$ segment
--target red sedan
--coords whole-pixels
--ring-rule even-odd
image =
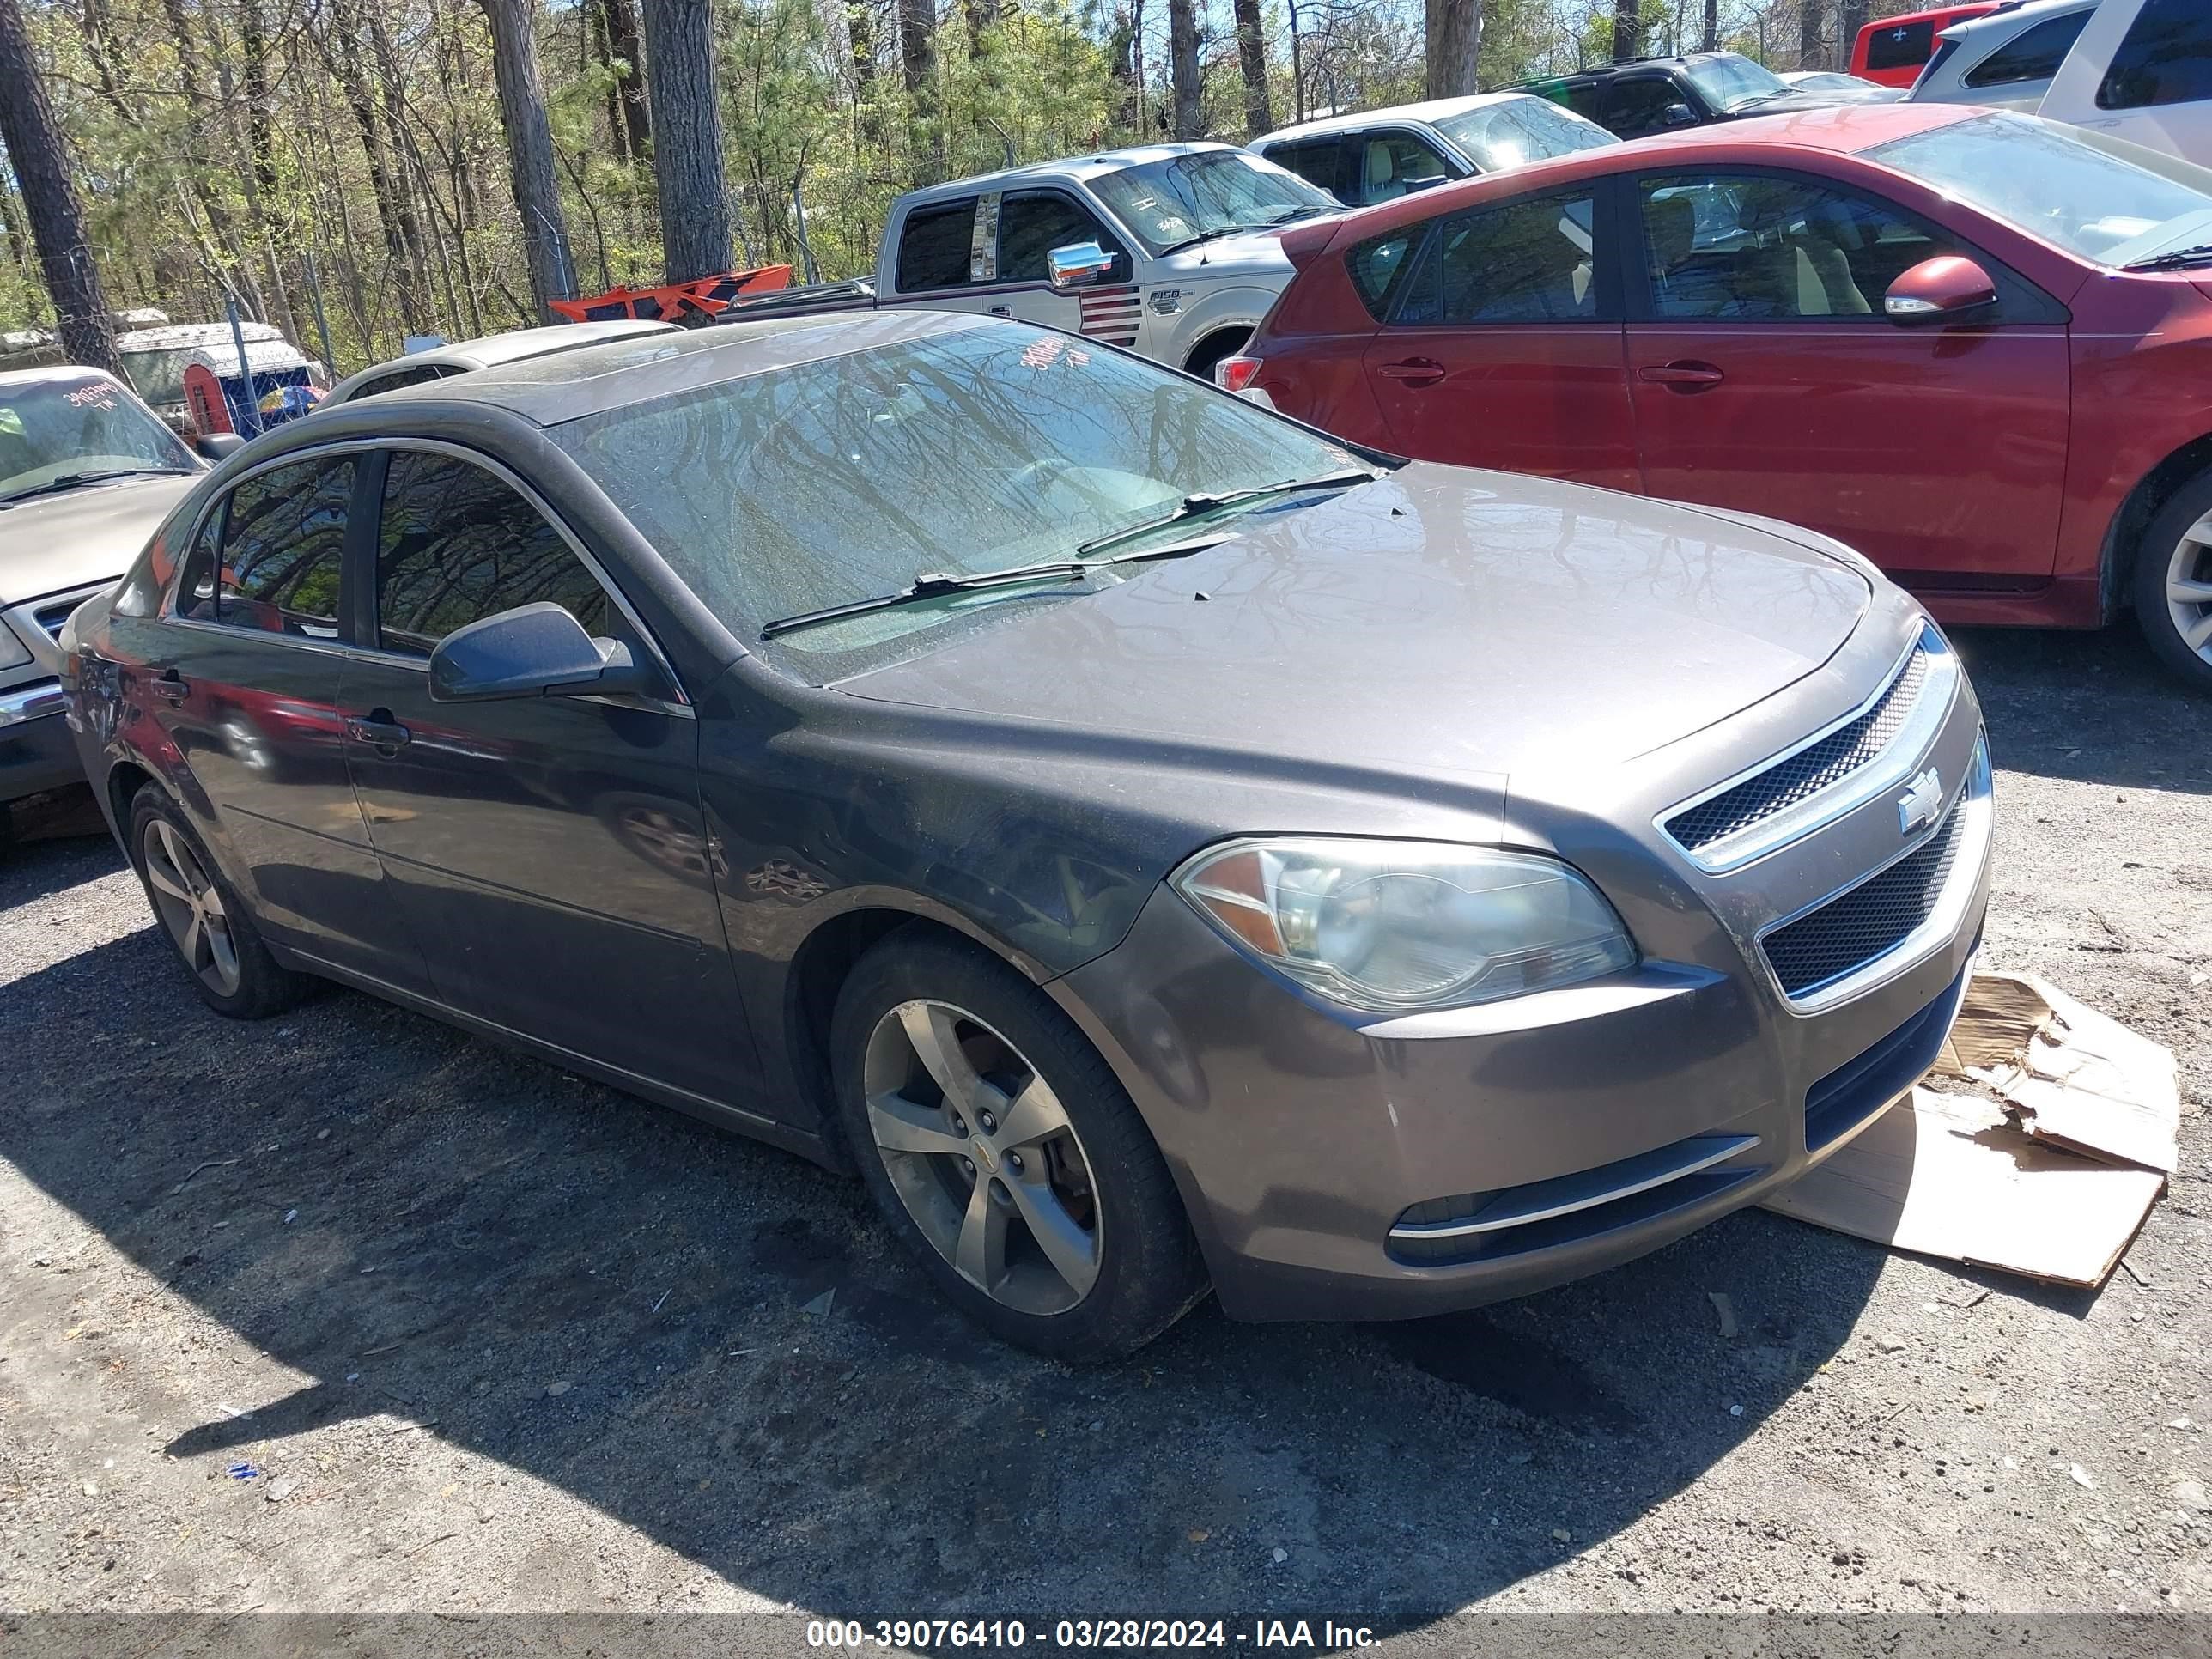
[[[2028,116],[1938,105],[1832,109],[1691,131],[1448,185],[1285,235],[1298,274],[1222,381],[1333,432],[1399,454],[1580,481],[1788,520],[1850,543],[1952,623],[2092,627],[2132,604],[2152,645],[2178,671],[2212,691],[2212,173]]]

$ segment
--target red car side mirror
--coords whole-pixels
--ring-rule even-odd
[[[1885,293],[1884,313],[1892,322],[1902,325],[1960,322],[1997,301],[1994,282],[1977,262],[1961,256],[1941,256],[1923,261],[1900,274]]]

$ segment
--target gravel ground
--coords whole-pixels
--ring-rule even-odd
[[[13,1613],[802,1613],[842,1616],[1302,1613],[1414,1629],[1413,1646],[1473,1651],[1501,1614],[1733,1613],[2006,1615],[2212,1610],[2212,1233],[2205,1185],[2212,1029],[2212,704],[2178,693],[2125,635],[1969,636],[1998,757],[2001,823],[1987,962],[2034,971],[2172,1047],[2182,1060],[2185,1168],[2112,1283],[2094,1295],[1942,1266],[1752,1212],[1596,1279],[1484,1312],[1401,1327],[1237,1327],[1206,1306],[1129,1364],[1076,1372],[991,1346],[941,1310],[872,1221],[858,1187],[358,995],[333,992],[283,1020],[237,1026],[199,1009],[96,820],[62,809],[0,869],[0,1603]],[[2171,1651],[2212,1622],[2117,1626],[2106,1617],[2082,1652]],[[1720,1334],[1711,1292],[1730,1297],[1740,1331]]]

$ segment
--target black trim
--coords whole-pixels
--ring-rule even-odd
[[[380,449],[357,453],[353,498],[349,505],[346,533],[343,542],[338,629],[340,641],[350,647],[374,647],[377,636],[374,595],[375,558],[380,529],[381,499],[390,452]]]

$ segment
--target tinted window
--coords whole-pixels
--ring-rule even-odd
[[[1271,145],[1264,153],[1267,158],[1294,173],[1320,188],[1334,193],[1339,188],[1339,161],[1341,148],[1340,138],[1332,136],[1296,143]]]
[[[1642,179],[1638,191],[1654,314],[1669,319],[1879,319],[1887,288],[1906,268],[1939,254],[1966,252],[1963,245],[1899,210],[1863,197],[1796,179],[1756,174]]]
[[[392,456],[383,490],[376,577],[379,639],[385,650],[426,656],[443,637],[469,623],[526,604],[548,600],[561,604],[594,636],[610,634],[610,605],[604,589],[566,542],[534,507],[495,476],[471,464],[442,455],[403,453]]]
[[[177,615],[210,623],[216,620],[215,571],[216,552],[221,542],[225,503],[217,500],[201,520],[186,557],[175,604]]]
[[[1568,84],[1562,95],[1568,107],[1576,113],[1593,121],[1599,120],[1605,101],[1607,83],[1603,79]]]
[[[1354,286],[1370,313],[1379,321],[1386,319],[1394,291],[1407,268],[1407,254],[1416,239],[1428,229],[1425,225],[1417,225],[1358,244],[1346,256],[1346,266]]]
[[[348,401],[354,401],[408,386],[425,383],[442,378],[447,371],[439,366],[424,365],[401,370],[379,377],[365,384],[353,392]]]
[[[1117,257],[1121,252],[1119,241],[1106,232],[1096,216],[1073,198],[1056,191],[1025,191],[1007,194],[1003,199],[999,222],[998,281],[1006,282],[1042,282],[1048,280],[1047,255],[1054,249],[1094,240]],[[1106,280],[1126,280],[1126,264],[1122,264]]]
[[[1881,27],[1869,36],[1865,65],[1869,70],[1881,70],[1917,67],[1926,62],[1933,52],[1936,29],[1934,19]]]
[[[901,232],[896,274],[897,289],[903,293],[962,286],[969,283],[975,204],[972,199],[945,205],[920,208],[908,214]]]
[[[1615,84],[1607,103],[1603,125],[1620,137],[1631,138],[1662,131],[1666,127],[1665,114],[1669,106],[1687,102],[1684,94],[1669,80],[1644,76],[1622,80]]]
[[[2212,8],[2203,0],[2147,0],[2119,46],[2097,94],[2097,106],[2105,109],[2130,109],[2212,99]]]
[[[1524,201],[1443,222],[1421,257],[1421,269],[1407,279],[1405,297],[1395,320],[1401,325],[1462,325],[1591,320],[1599,317],[1592,236],[1594,199],[1585,195]]]
[[[1358,163],[1349,200],[1352,205],[1365,205],[1395,198],[1408,193],[1417,180],[1435,180],[1451,177],[1452,170],[1433,148],[1413,135],[1402,132],[1384,132],[1364,136],[1353,141]]]
[[[2048,19],[2026,30],[1972,67],[1961,79],[1966,88],[1984,88],[2052,78],[2093,13],[2084,10],[2069,15]]]
[[[356,465],[350,456],[283,465],[249,478],[231,492],[225,509],[214,619],[228,625],[319,638],[337,638],[343,549]]]

